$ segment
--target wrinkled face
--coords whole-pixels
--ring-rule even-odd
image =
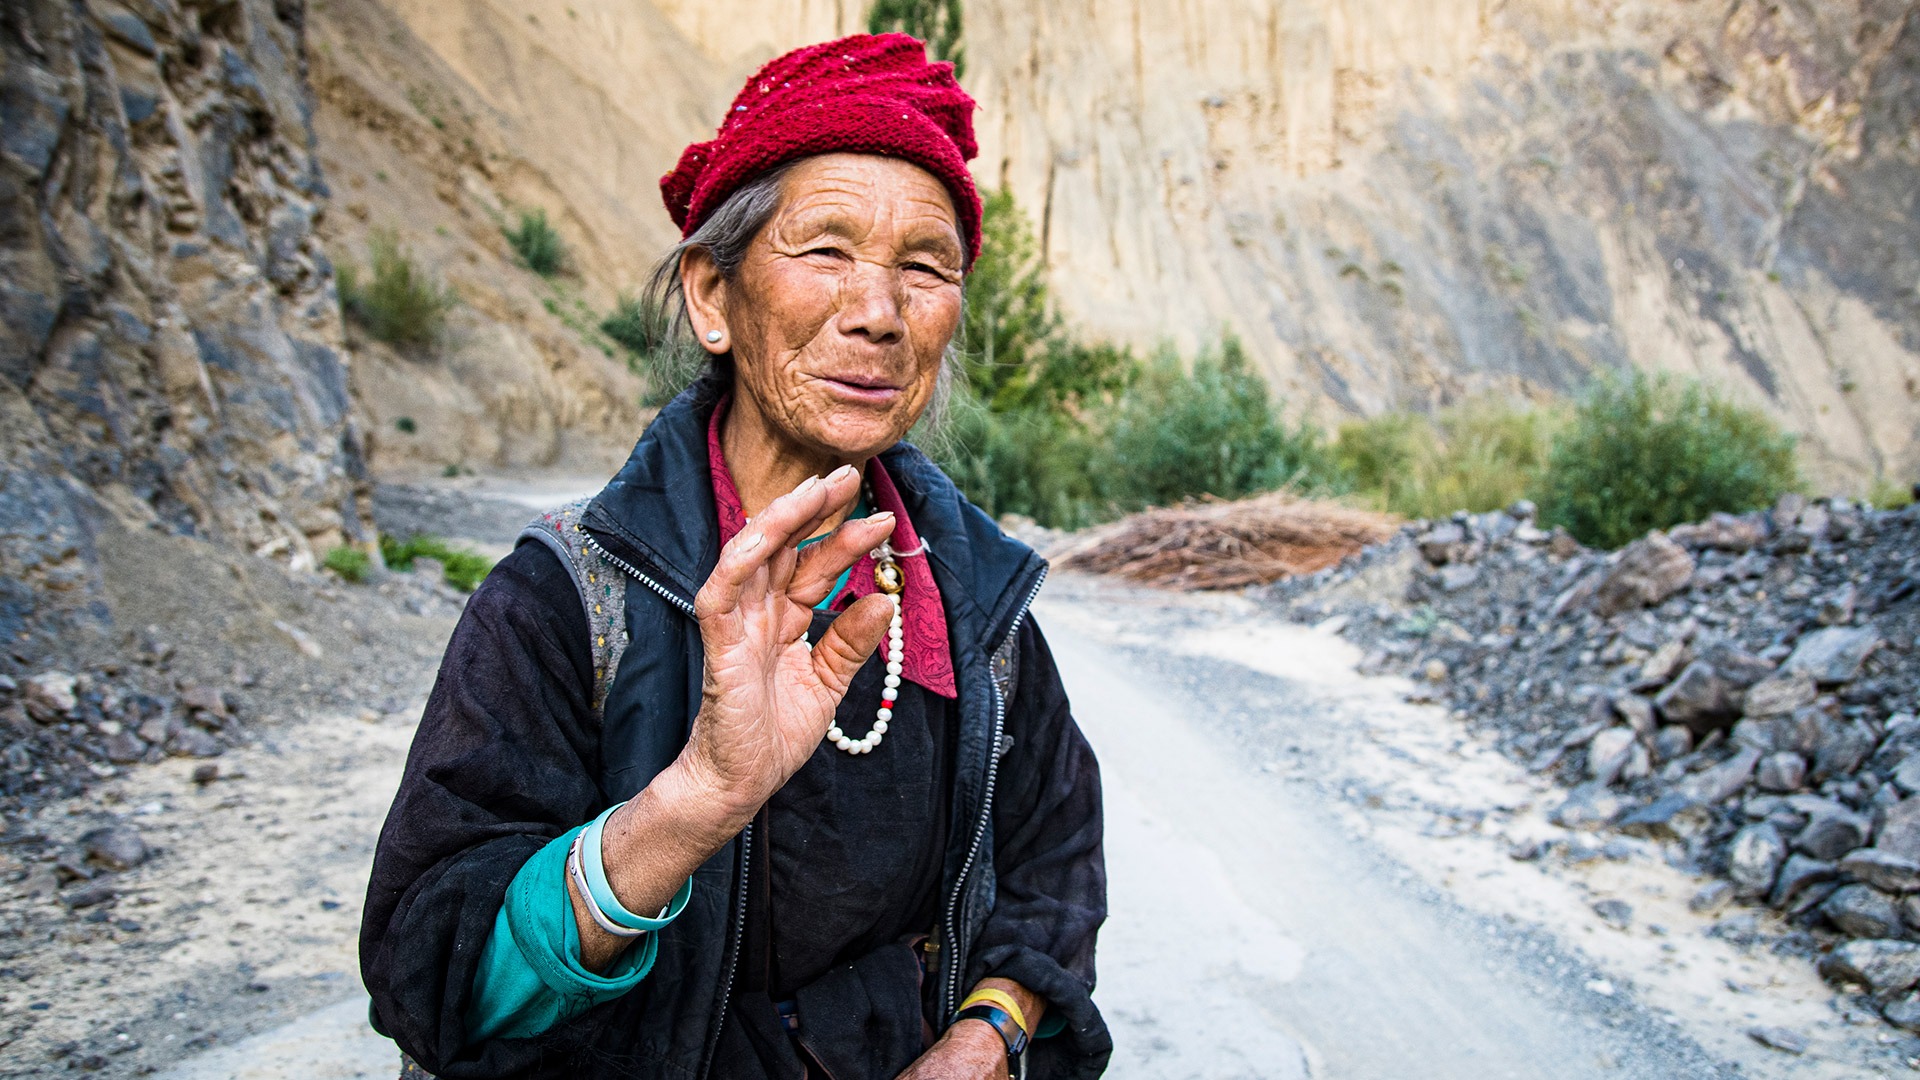
[[[737,398],[754,408],[783,439],[810,453],[845,460],[863,460],[902,438],[929,405],[945,350],[961,318],[963,250],[955,207],[945,186],[926,170],[898,159],[863,154],[829,154],[802,160],[786,174],[780,208],[752,245],[736,276],[718,290],[720,314],[735,362]]]

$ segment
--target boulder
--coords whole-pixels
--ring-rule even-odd
[[[1654,755],[1659,762],[1673,761],[1691,752],[1694,745],[1694,737],[1690,729],[1683,725],[1668,725],[1660,728],[1654,740]]]
[[[1812,782],[1819,783],[1831,778],[1852,776],[1872,755],[1876,741],[1875,734],[1863,723],[1858,721],[1843,723],[1827,718],[1820,726],[1820,735],[1811,773]]]
[[[1635,694],[1621,694],[1610,699],[1611,708],[1640,738],[1651,744],[1655,738],[1657,722],[1653,705],[1649,699]]]
[[[1750,747],[1740,749],[1726,761],[1688,777],[1677,786],[1676,791],[1704,804],[1715,804],[1738,793],[1750,778],[1761,757],[1760,751]]]
[[[1612,727],[1597,733],[1590,742],[1587,754],[1587,765],[1589,777],[1595,782],[1604,785],[1610,785],[1618,778],[1623,768],[1628,762],[1631,750],[1637,745],[1633,730],[1623,727]]]
[[[1794,837],[1793,845],[1795,849],[1819,860],[1832,861],[1865,844],[1871,830],[1871,822],[1866,818],[1843,807],[1812,815],[1807,825]]]
[[[1894,898],[1863,884],[1851,884],[1839,888],[1821,906],[1821,912],[1835,927],[1852,936],[1862,938],[1894,938],[1902,934],[1904,929]]]
[[[1749,1037],[1764,1046],[1797,1056],[1805,1053],[1809,1044],[1806,1036],[1802,1033],[1788,1028],[1766,1025],[1758,1025],[1748,1028]]]
[[[1782,666],[1784,672],[1803,673],[1821,685],[1835,685],[1853,680],[1866,659],[1885,642],[1871,629],[1833,626],[1817,630],[1802,636]]]
[[[1725,908],[1734,899],[1735,891],[1734,886],[1729,882],[1721,880],[1713,880],[1702,886],[1688,901],[1689,910],[1699,914],[1712,914]]]
[[[1744,827],[1735,835],[1728,848],[1728,876],[1741,897],[1756,897],[1765,895],[1774,887],[1776,878],[1787,857],[1787,845],[1776,829],[1770,824],[1762,822]]]
[[[1812,704],[1817,695],[1816,685],[1810,677],[1801,672],[1790,672],[1765,678],[1755,683],[1744,692],[1741,701],[1741,711],[1748,718],[1761,718],[1790,714],[1795,710]]]
[[[1755,784],[1764,791],[1786,793],[1799,790],[1804,784],[1807,773],[1807,763],[1799,754],[1791,752],[1780,752],[1769,755],[1761,760],[1756,771]]]
[[[1920,1032],[1920,993],[1911,993],[1882,1005],[1881,1012],[1888,1022],[1909,1032]]]
[[[1710,663],[1704,660],[1695,660],[1655,697],[1654,702],[1666,722],[1685,724],[1697,733],[1703,733],[1726,725],[1739,715],[1740,690],[1720,675]]]
[[[1658,530],[1624,548],[1613,566],[1596,590],[1594,599],[1596,610],[1605,618],[1626,610],[1658,604],[1685,587],[1695,571],[1695,560],[1686,550]]]
[[[1668,793],[1620,818],[1615,826],[1624,833],[1655,839],[1686,839],[1704,832],[1712,823],[1712,814],[1696,802],[1678,793]]]
[[[1459,560],[1468,553],[1470,545],[1465,528],[1457,523],[1447,522],[1435,526],[1416,541],[1423,557],[1434,566],[1443,566]]]
[[[1746,553],[1766,540],[1766,528],[1757,515],[1742,517],[1724,513],[1715,513],[1707,521],[1676,526],[1668,534],[1674,542],[1687,547],[1699,549],[1714,549],[1737,553]]]
[[[1838,626],[1852,622],[1858,597],[1857,589],[1853,583],[1848,582],[1825,595],[1819,601],[1816,612],[1816,619],[1822,626]]]
[[[1831,980],[1851,982],[1868,987],[1875,995],[1889,995],[1908,990],[1920,983],[1920,944],[1887,939],[1858,939],[1838,945],[1819,964],[1822,975]]]
[[[1648,689],[1662,686],[1669,682],[1690,658],[1686,642],[1680,639],[1673,639],[1662,644],[1643,662],[1636,682],[1637,687]]]
[[[1892,772],[1891,781],[1903,795],[1912,795],[1920,791],[1920,753],[1913,753],[1902,759]]]
[[[145,862],[151,853],[140,834],[133,828],[123,825],[115,825],[92,830],[81,836],[80,842],[89,863],[109,871],[124,871]]]
[[[1886,815],[1879,828],[1875,848],[1915,862],[1920,862],[1920,798],[1904,800],[1887,811]]]
[[[1920,892],[1920,863],[1877,848],[1862,848],[1849,853],[1840,860],[1837,867],[1840,873],[1885,892],[1898,894]]]
[[[48,671],[27,678],[20,683],[21,699],[30,717],[41,723],[55,723],[70,716],[78,705],[76,677],[68,672]]]
[[[1799,901],[1804,902],[1802,894],[1822,883],[1832,881],[1837,873],[1834,864],[1796,854],[1789,857],[1780,867],[1767,902],[1777,909],[1785,909]]]
[[[1591,830],[1598,829],[1614,820],[1619,814],[1624,804],[1622,798],[1603,785],[1590,782],[1574,788],[1562,802],[1549,813],[1549,819],[1552,823],[1568,829]]]
[[[224,693],[217,688],[195,685],[183,689],[180,694],[180,704],[187,709],[206,713],[223,721],[230,719],[229,707]]]

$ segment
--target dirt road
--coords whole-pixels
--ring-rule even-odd
[[[1101,1003],[1116,1031],[1115,1078],[1306,1078],[1844,1077],[1908,1075],[1884,1026],[1851,1022],[1805,961],[1740,946],[1743,915],[1695,916],[1683,902],[1700,884],[1664,866],[1654,851],[1589,844],[1593,857],[1534,863],[1509,858],[1513,845],[1547,834],[1545,784],[1472,742],[1440,708],[1407,703],[1409,684],[1354,675],[1355,655],[1331,633],[1279,623],[1244,599],[1143,592],[1058,575],[1037,607],[1106,776],[1112,915],[1101,941]],[[0,1049],[0,1076],[33,1075],[74,1062],[108,1076],[158,1075],[174,1080],[389,1077],[395,1051],[365,1028],[352,941],[372,838],[398,775],[416,703],[393,713],[300,715],[222,764],[242,776],[197,788],[175,761],[118,780],[117,805],[165,835],[166,855],[129,875],[128,888],[160,905],[135,943],[79,942],[62,963],[57,940],[28,995],[6,993],[0,1014],[44,1002],[70,1047],[45,1036]],[[1794,1030],[1810,1043],[1803,1056],[1765,1048],[1747,1034],[1756,1024]],[[414,664],[411,691],[423,696],[432,663]]]

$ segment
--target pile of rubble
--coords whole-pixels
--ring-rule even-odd
[[[0,808],[13,809],[24,799],[44,799],[74,794],[94,779],[114,775],[119,767],[174,756],[213,758],[241,741],[241,699],[219,688],[191,684],[157,692],[146,688],[167,684],[167,680],[116,668],[75,672],[49,670],[18,680],[0,674]]]
[[[1615,553],[1596,552],[1533,524],[1533,506],[1416,524],[1336,568],[1273,585],[1265,593],[1303,620],[1335,619],[1345,635],[1368,648],[1367,667],[1406,674],[1516,758],[1572,788],[1551,817],[1567,828],[1616,830],[1658,842],[1673,863],[1722,877],[1695,899],[1706,910],[1736,898],[1776,908],[1800,928],[1799,938],[1833,981],[1865,987],[1890,1021],[1920,1032],[1920,671],[1920,505],[1894,512],[1788,495],[1771,512],[1727,515],[1649,535]]]

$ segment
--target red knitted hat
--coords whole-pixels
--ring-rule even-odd
[[[979,254],[982,205],[966,163],[978,153],[971,120],[975,102],[956,82],[951,62],[928,63],[922,43],[907,34],[857,35],[796,50],[768,63],[742,88],[714,140],[688,146],[674,171],[661,178],[662,195],[672,219],[687,237],[741,185],[773,168],[802,157],[831,152],[870,153],[902,158],[926,169],[946,184],[966,232],[970,260]]]

